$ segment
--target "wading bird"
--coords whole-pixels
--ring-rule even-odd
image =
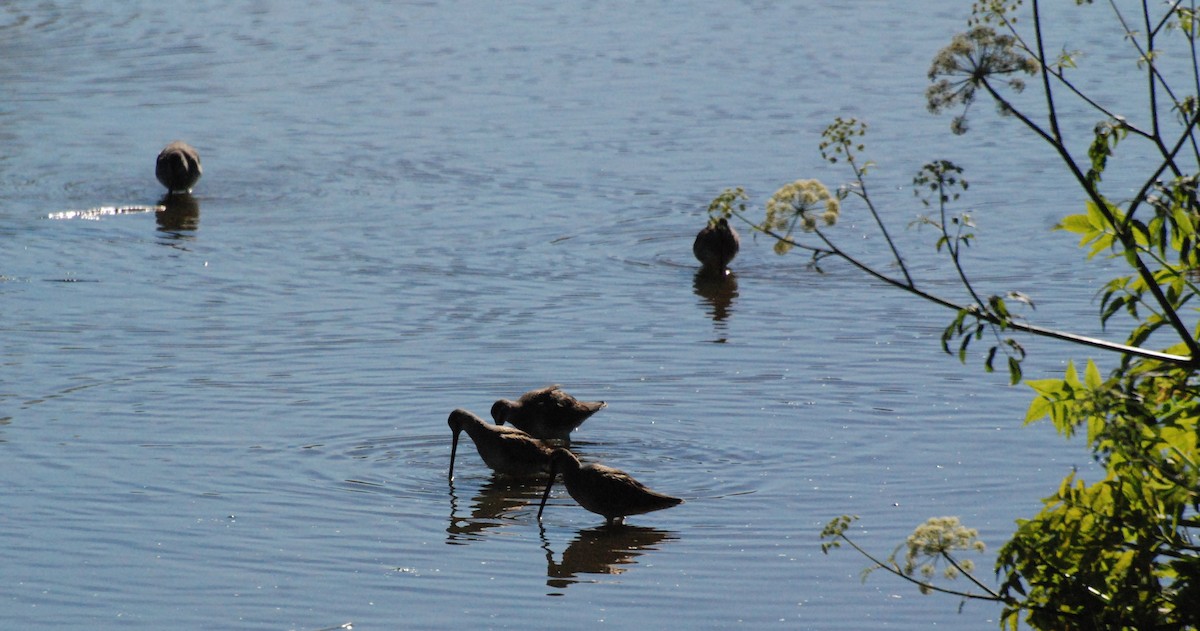
[[[168,194],[181,193],[189,193],[203,173],[197,150],[183,141],[175,141],[168,144],[158,155],[156,163],[156,177],[161,184],[168,189]]]
[[[448,423],[453,433],[451,460],[448,477],[453,480],[454,464],[460,433],[465,430],[474,443],[479,454],[487,466],[499,474],[520,477],[540,475],[548,472],[551,450],[539,441],[518,429],[489,424],[474,414],[464,409],[456,409],[448,416]]]
[[[569,495],[585,509],[604,516],[610,525],[622,524],[626,516],[646,513],[668,508],[680,504],[684,500],[651,490],[623,471],[607,466],[596,464],[581,465],[580,461],[568,449],[558,448],[553,451],[550,462],[550,479],[545,490],[538,513],[540,519],[554,482],[555,473],[561,473]]]
[[[697,234],[693,244],[693,252],[696,258],[701,262],[704,269],[708,272],[722,274],[726,273],[728,264],[736,257],[740,247],[740,238],[726,218],[722,217],[715,222],[711,222]]]
[[[516,401],[501,399],[495,402],[491,409],[492,418],[499,426],[508,423],[538,439],[560,441],[565,444],[570,444],[570,434],[588,418],[607,405],[604,401],[587,402],[578,400],[564,391],[556,384],[525,393]]]

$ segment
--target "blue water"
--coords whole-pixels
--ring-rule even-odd
[[[922,96],[928,59],[963,24],[966,8],[933,1],[897,14],[894,3],[538,3],[224,3],[78,1],[0,6],[0,483],[1,610],[9,628],[460,628],[994,628],[998,609],[929,596],[881,575],[858,580],[867,562],[849,551],[821,555],[817,533],[836,514],[862,515],[857,541],[884,556],[927,516],[958,514],[995,548],[1073,466],[1087,471],[1088,453],[1041,425],[1021,426],[1030,391],[939,353],[939,333],[951,316],[831,262],[815,272],[800,253],[781,258],[745,231],[731,286],[713,294],[696,285],[690,245],[709,201],[726,186],[747,186],[756,214],[775,187],[802,176],[842,182],[848,174],[819,160],[819,133],[836,115],[867,118],[876,192],[924,284],[962,299],[932,249],[933,234],[902,230],[919,210],[908,185],[921,162],[947,156],[966,165],[981,238],[971,263],[986,292],[1020,289],[1039,299],[1038,322],[1095,333],[1093,295],[1102,277],[1051,225],[1078,202],[1033,144],[982,107],[974,136],[949,137],[947,119],[927,115]],[[492,401],[550,383],[610,404],[576,434],[581,457],[619,467],[687,503],[611,532],[557,487],[540,525],[535,516],[541,486],[495,480],[466,443],[450,485],[448,412],[461,406],[485,415]],[[196,145],[204,164],[193,225],[161,225],[152,212],[104,212],[153,206],[163,192],[152,176],[156,151],[177,137]],[[887,256],[861,207],[848,207],[835,234],[876,263]],[[1077,349],[1028,339],[1030,375],[1054,375]]]

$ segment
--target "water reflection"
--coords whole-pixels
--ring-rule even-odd
[[[693,283],[694,293],[704,299],[710,307],[708,312],[718,329],[722,329],[725,321],[731,313],[733,303],[738,294],[738,287],[736,274],[731,271],[720,271],[714,272],[702,267],[695,275]],[[716,341],[724,342],[723,338]]]
[[[630,568],[623,567],[635,564],[635,559],[649,551],[659,549],[664,542],[679,540],[675,532],[640,526],[606,525],[580,530],[576,537],[563,552],[559,563],[555,559],[542,527],[541,533],[547,560],[547,585],[552,588],[564,589],[574,583],[583,582],[578,576],[582,574],[603,575],[620,575]]]
[[[156,213],[156,219],[159,230],[166,232],[193,231],[198,230],[199,218],[199,202],[189,193],[181,194],[167,194],[158,202],[161,207]]]
[[[458,500],[453,481],[450,482],[450,517],[446,542],[453,545],[460,545],[470,541],[482,540],[486,531],[514,523],[509,515],[521,509],[540,496],[541,491],[545,485],[545,478],[516,479],[493,474],[492,478],[480,487],[472,502],[470,517],[462,517],[458,515]]]

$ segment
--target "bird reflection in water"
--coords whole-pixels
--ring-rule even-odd
[[[649,551],[658,549],[665,543],[679,539],[677,533],[647,527],[628,525],[615,526],[607,525],[580,530],[575,538],[562,553],[561,561],[555,561],[553,552],[545,535],[545,527],[540,528],[547,561],[547,585],[552,588],[563,589],[575,583],[596,581],[578,578],[582,575],[618,575],[628,571],[628,567],[635,564],[637,558]]]
[[[513,514],[539,498],[544,481],[540,479],[523,479],[493,474],[490,480],[481,486],[472,501],[470,517],[463,517],[458,515],[458,498],[455,492],[453,480],[450,484],[450,520],[447,530],[447,543],[453,545],[462,545],[472,541],[482,540],[488,530],[518,523]]]
[[[199,202],[189,193],[166,194],[159,202],[160,209],[156,210],[156,221],[160,231],[169,232],[194,231],[198,229],[199,219]]]
[[[738,296],[738,286],[736,273],[730,272],[713,272],[705,267],[696,272],[693,283],[694,293],[701,298],[709,307],[708,311],[719,333],[724,333],[725,323],[731,312],[734,301]],[[726,342],[723,334],[716,342]]]

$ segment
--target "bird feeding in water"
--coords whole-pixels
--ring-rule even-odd
[[[562,390],[557,384],[524,393],[517,401],[501,399],[494,403],[491,412],[493,420],[499,425],[508,423],[538,439],[559,441],[569,445],[571,432],[580,426],[586,419],[607,406],[605,401],[581,401]]]
[[[499,474],[517,477],[537,476],[548,473],[551,449],[519,429],[489,424],[475,414],[463,409],[456,409],[448,416],[448,423],[453,433],[451,458],[448,478],[453,480],[454,464],[460,433],[465,430],[474,443],[479,454],[487,466]]]
[[[628,474],[618,469],[594,463],[582,465],[572,452],[563,448],[557,448],[552,453],[550,461],[550,477],[537,513],[540,519],[553,485],[555,473],[561,473],[569,495],[585,509],[604,516],[609,525],[623,524],[625,516],[647,513],[672,507],[684,502],[681,499],[651,490]]]
[[[183,193],[189,193],[201,176],[202,170],[198,154],[195,148],[182,141],[175,141],[168,144],[158,155],[156,163],[156,177],[161,184],[168,189],[168,194]]]
[[[695,256],[701,263],[705,271],[712,273],[725,274],[729,264],[736,256],[740,248],[740,239],[737,233],[724,216],[710,223],[697,234],[693,244],[693,252]]]

